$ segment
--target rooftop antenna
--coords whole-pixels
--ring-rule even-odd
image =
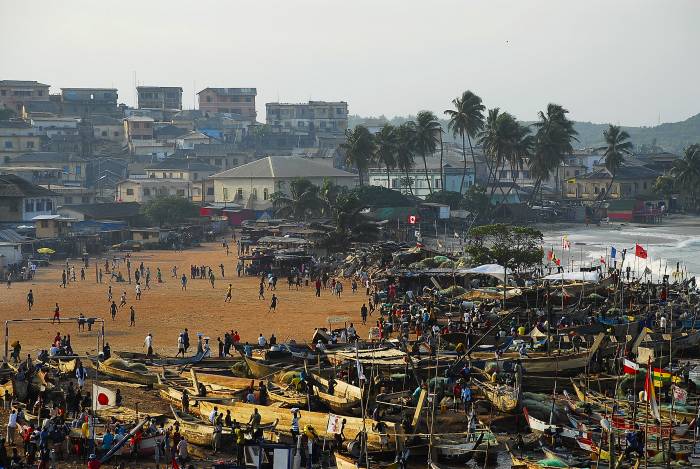
[[[193,80],[193,101],[192,110],[197,109],[196,90],[196,80]]]
[[[135,69],[133,72],[133,91],[132,89],[133,97],[133,105],[137,107],[137,90],[136,92],[137,84],[137,77]]]

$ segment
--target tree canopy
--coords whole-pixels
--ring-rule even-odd
[[[187,199],[175,196],[166,196],[153,199],[145,204],[142,208],[143,214],[152,222],[159,226],[168,225],[174,225],[185,222],[187,220],[198,216],[199,211],[197,206]]]
[[[472,228],[469,232],[470,243],[465,247],[465,251],[475,263],[481,264],[490,263],[496,263],[509,268],[517,270],[531,268],[538,265],[542,262],[543,254],[542,242],[543,238],[542,232],[534,228],[501,224],[493,224]]]

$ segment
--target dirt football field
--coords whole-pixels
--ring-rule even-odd
[[[237,258],[234,252],[227,256],[220,243],[207,243],[198,248],[182,251],[144,251],[131,254],[132,274],[142,261],[151,271],[151,290],[143,288],[141,300],[136,300],[135,283],[110,281],[110,275],[103,275],[102,283],[97,282],[95,269],[96,259],[91,257],[85,280],[80,280],[81,259],[68,259],[69,264],[75,267],[77,281],[68,283],[67,288],[61,288],[61,274],[66,261],[53,261],[49,267],[41,267],[32,281],[0,285],[0,321],[29,318],[53,318],[56,302],[60,308],[61,324],[39,322],[10,324],[9,343],[19,340],[22,346],[22,356],[49,348],[57,332],[71,335],[71,343],[77,353],[95,353],[97,327],[91,332],[78,332],[77,322],[64,319],[78,316],[81,312],[87,317],[104,318],[106,325],[106,338],[113,350],[144,352],[144,339],[149,332],[153,334],[155,353],[172,356],[177,352],[177,337],[184,328],[188,328],[194,344],[198,332],[210,337],[213,356],[218,353],[216,338],[231,330],[239,331],[242,341],[256,342],[260,332],[268,338],[274,333],[280,342],[294,339],[298,342],[309,342],[316,327],[327,327],[327,318],[331,316],[349,316],[362,337],[367,336],[367,327],[360,325],[360,308],[367,299],[362,288],[353,296],[348,279],[343,280],[343,296],[339,299],[328,290],[322,290],[321,297],[316,299],[313,286],[288,289],[286,277],[279,279],[276,291],[265,290],[265,300],[258,299],[259,277],[237,277],[235,269]],[[216,278],[214,289],[208,279],[190,279],[191,264],[212,266]],[[112,285],[114,301],[119,304],[122,293],[126,291],[127,305],[119,309],[115,320],[111,319],[108,286]],[[178,278],[184,273],[188,276],[187,291],[182,290],[180,280],[172,277],[172,266],[177,266]],[[272,292],[279,298],[276,312],[268,313]],[[233,299],[230,304],[224,301],[229,282],[233,287]],[[130,327],[129,308],[134,305],[137,325]],[[27,294],[32,288],[34,296],[34,307],[28,311]],[[156,269],[161,268],[163,283],[157,283]],[[121,262],[118,268],[126,278],[126,264]],[[96,260],[104,271],[105,257]],[[220,264],[224,265],[225,277],[221,277]]]

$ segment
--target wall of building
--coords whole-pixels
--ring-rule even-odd
[[[123,125],[93,125],[93,134],[95,138],[113,141],[121,143],[124,143],[126,139],[125,136],[125,130]]]
[[[254,121],[257,116],[255,105],[255,95],[256,91],[253,89],[242,89],[245,90],[254,90],[252,91],[243,91],[239,94],[234,93],[221,94],[214,89],[205,89],[198,94],[199,110],[204,113],[224,113],[237,114],[245,118],[248,118]]]
[[[190,199],[192,196],[192,184],[187,181],[183,181],[168,179],[146,179],[142,180],[129,180],[123,181],[117,184],[115,197],[118,202],[135,202],[144,203],[159,197],[172,196],[184,197]]]
[[[279,191],[289,195],[289,187],[293,179],[253,178],[227,178],[223,179],[214,179],[214,197],[216,202],[227,202],[244,203],[252,196],[261,201],[269,200],[271,195],[275,192]],[[356,186],[356,178],[346,177],[340,178],[306,178],[312,183],[319,186],[323,185],[325,180],[330,180],[338,185],[351,188]]]
[[[23,103],[33,101],[49,101],[49,85],[33,84],[22,84],[8,85],[0,84],[0,108],[15,110],[18,116],[21,114]]]

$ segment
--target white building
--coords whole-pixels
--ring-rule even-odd
[[[289,193],[290,184],[293,180],[301,178],[306,179],[318,186],[329,180],[338,185],[351,188],[356,186],[358,182],[357,175],[328,166],[309,161],[303,158],[286,156],[269,156],[214,175],[210,177],[214,182],[214,192],[215,202],[220,203],[234,202],[249,208],[257,210],[264,210],[271,207],[270,196],[275,192]]]

